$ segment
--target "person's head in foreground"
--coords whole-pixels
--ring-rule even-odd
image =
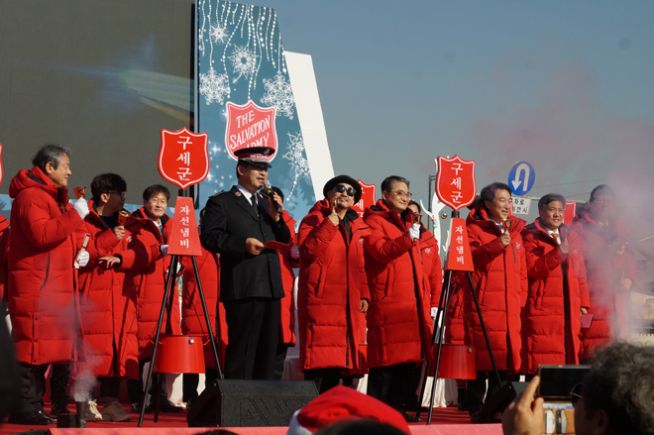
[[[620,434],[643,435],[654,435],[654,347],[643,346],[621,342],[612,344],[594,354],[591,369],[580,384],[571,391],[571,400],[575,406],[575,432],[579,435],[615,435]],[[541,434],[543,430],[543,398],[534,399],[540,378],[535,377],[524,391],[505,411],[502,421],[504,433],[509,435],[518,434]]]
[[[330,434],[370,434],[374,433],[383,435],[410,434],[409,428],[403,416],[396,410],[376,399],[358,392],[352,388],[341,386],[337,386],[318,396],[294,414],[288,429],[287,435]]]

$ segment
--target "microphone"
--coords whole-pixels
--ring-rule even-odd
[[[281,213],[283,209],[282,205],[279,204],[273,200],[274,195],[275,191],[272,188],[271,184],[267,181],[266,181],[263,188],[261,189],[260,193],[270,201],[272,202],[276,209],[278,213]]]

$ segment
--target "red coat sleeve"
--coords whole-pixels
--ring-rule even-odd
[[[392,239],[385,235],[383,228],[386,221],[382,218],[374,215],[367,218],[366,221],[370,228],[370,233],[364,242],[365,249],[368,254],[378,262],[382,264],[388,263],[398,257],[411,250],[413,246],[413,242],[408,234],[404,234],[396,238]]]
[[[44,198],[45,194],[37,195],[36,193],[33,198],[29,198],[21,197],[21,200],[15,200],[13,206],[18,208],[18,215],[17,225],[20,225],[22,231],[33,246],[42,249],[47,249],[55,246],[62,242],[83,225],[83,221],[75,210],[71,206],[58,217],[52,218],[49,205],[49,201]],[[34,191],[37,189],[28,189]]]
[[[556,248],[545,254],[545,247],[538,241],[536,237],[529,233],[523,233],[528,276],[533,279],[543,279],[548,275],[550,271],[556,269],[563,261],[563,256],[560,249]]]
[[[474,263],[476,268],[485,268],[485,266],[498,256],[504,252],[505,248],[501,241],[500,236],[487,243],[483,243],[479,233],[480,231],[476,225],[468,225],[467,228],[469,236],[471,249]]]
[[[304,261],[310,262],[316,259],[327,260],[330,251],[328,248],[332,240],[339,232],[338,226],[334,225],[327,217],[322,219],[316,214],[311,214],[304,218],[300,226],[298,239],[300,248]]]

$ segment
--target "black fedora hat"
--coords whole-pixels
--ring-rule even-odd
[[[362,190],[360,184],[356,180],[349,176],[345,175],[338,175],[327,181],[323,188],[323,196],[327,197],[328,192],[336,186],[341,183],[345,183],[350,185],[355,189],[354,202],[357,203],[360,199],[362,194]]]

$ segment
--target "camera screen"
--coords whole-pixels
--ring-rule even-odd
[[[539,390],[539,395],[546,399],[557,399],[566,400],[570,397],[569,393],[576,384],[580,383],[585,375],[589,370],[591,366],[583,365],[578,366],[568,365],[541,365],[539,368],[540,383]]]

